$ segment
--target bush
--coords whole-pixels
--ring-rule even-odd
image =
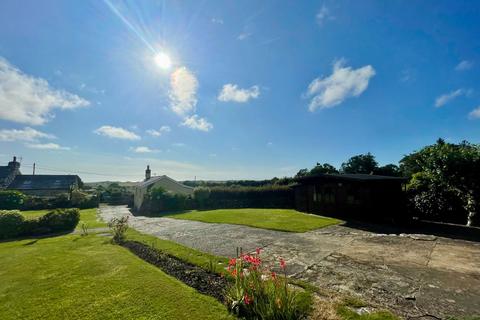
[[[198,187],[194,189],[194,196],[196,207],[199,209],[205,208],[208,200],[210,197],[210,189],[207,187]]]
[[[0,209],[12,210],[13,209],[20,209],[24,201],[25,197],[26,196],[22,193],[17,191],[11,190],[2,190],[4,191],[0,191]]]
[[[112,239],[113,243],[117,243],[120,244],[124,242],[125,238],[125,234],[128,229],[128,216],[123,216],[125,217],[117,218],[113,218],[108,224],[109,228],[111,229],[113,233],[113,237]]]
[[[78,223],[80,219],[80,214],[79,209],[75,208],[70,209],[58,209],[48,213],[38,218],[37,222],[38,230],[40,230],[44,233],[54,233],[61,232],[70,231],[74,230]]]
[[[311,296],[309,292],[292,289],[289,285],[285,270],[286,266],[284,260],[280,258],[280,265],[283,275],[279,276],[274,271],[269,268],[264,266],[260,257],[260,249],[257,249],[256,254],[250,255],[244,255],[230,260],[228,270],[234,281],[227,293],[227,302],[231,311],[240,317],[248,319],[303,319],[307,317],[311,309]]]
[[[21,235],[23,231],[23,227],[25,220],[18,210],[10,211],[2,210],[0,213],[0,239],[12,238]]]
[[[191,197],[181,194],[175,194],[167,191],[160,187],[156,188],[149,190],[145,197],[145,200],[140,211],[153,213],[157,212],[166,211],[173,211],[190,209],[195,208]]]

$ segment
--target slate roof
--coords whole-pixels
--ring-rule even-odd
[[[0,166],[0,180],[2,180],[6,178],[10,173],[11,172],[11,168],[7,166]]]
[[[77,175],[17,175],[13,181],[8,187],[8,189],[23,190],[47,190],[45,189],[54,190],[69,190],[71,186],[75,185],[79,183],[80,179]]]
[[[310,182],[322,180],[334,180],[341,181],[339,180],[360,181],[396,181],[400,183],[405,182],[409,179],[402,177],[397,177],[377,175],[363,174],[316,174],[318,175],[308,176],[297,179],[298,182]]]
[[[165,179],[175,183],[175,184],[179,184],[178,185],[186,188],[193,189],[193,188],[182,184],[175,180],[165,175],[161,175],[163,176],[155,176],[145,181],[140,182],[137,186],[140,187],[147,187],[157,182],[158,181]]]

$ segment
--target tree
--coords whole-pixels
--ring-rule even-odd
[[[391,164],[387,164],[389,165],[382,166],[378,168],[374,171],[375,174],[380,175],[389,176],[398,177],[402,176],[402,173],[397,165]]]
[[[317,165],[313,168],[310,170],[309,175],[324,174],[335,174],[340,172],[333,166],[327,163],[322,164],[317,162]]]
[[[300,169],[295,176],[296,179],[308,176],[309,174],[309,170],[306,168],[302,169]]]
[[[435,145],[431,145],[404,157],[400,162],[403,171],[411,174],[412,178],[408,187],[413,206],[421,213],[429,215],[453,216],[457,219],[461,219],[469,225],[478,224],[477,218],[478,204],[480,197],[480,146],[465,141],[459,144],[447,143],[440,138]]]
[[[341,165],[341,169],[342,173],[349,173],[356,174],[354,173],[369,174],[374,173],[378,168],[378,164],[374,156],[370,153],[362,154],[351,157],[349,160]]]

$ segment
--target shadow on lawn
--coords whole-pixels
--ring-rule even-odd
[[[0,243],[3,243],[16,241],[27,240],[31,239],[33,241],[31,241],[22,245],[24,246],[28,246],[33,245],[41,239],[58,237],[70,234],[75,230],[70,230],[72,231],[65,231],[57,233],[46,234],[40,235],[36,235],[22,236],[4,239],[0,239]]]

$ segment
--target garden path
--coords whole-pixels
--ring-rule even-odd
[[[417,317],[428,314],[440,317],[451,316],[480,315],[480,243],[419,234],[381,234],[362,230],[342,225],[332,226],[304,233],[292,233],[268,230],[237,225],[215,224],[159,217],[133,216],[126,206],[101,206],[99,210],[102,219],[108,221],[114,217],[129,216],[129,225],[139,231],[164,239],[171,240],[202,251],[225,257],[235,256],[237,246],[245,252],[253,251],[258,247],[264,248],[264,257],[282,257],[286,260],[289,273],[292,277],[310,282],[320,288],[333,292],[358,296],[380,307],[387,308],[405,317]]]

